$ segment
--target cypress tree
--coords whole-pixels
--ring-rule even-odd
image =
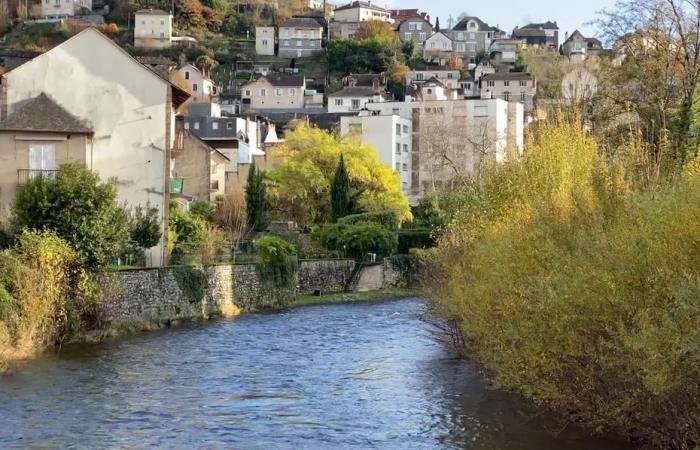
[[[259,231],[264,226],[265,220],[266,195],[264,183],[264,172],[257,169],[254,160],[250,168],[247,179],[246,196],[246,211],[247,225],[251,228]]]
[[[341,154],[334,178],[331,187],[331,217],[334,222],[347,215],[351,214],[353,200],[350,191],[350,186],[349,179],[343,155]]]
[[[435,27],[435,31],[438,32],[440,31],[439,17],[436,17]]]

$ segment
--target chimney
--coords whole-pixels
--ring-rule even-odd
[[[375,77],[372,81],[372,86],[375,94],[379,94],[380,92],[380,83],[379,79]]]

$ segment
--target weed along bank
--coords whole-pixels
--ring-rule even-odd
[[[405,285],[400,273],[388,261],[372,265],[357,265],[353,259],[324,259],[320,260],[301,260],[293,283],[285,286],[279,286],[267,280],[256,264],[197,266],[177,266],[158,269],[136,269],[101,274],[107,290],[103,302],[104,320],[107,328],[135,330],[178,323],[182,321],[204,319],[270,309],[279,309],[289,306],[297,295],[332,294],[355,290],[359,291],[376,290]]]

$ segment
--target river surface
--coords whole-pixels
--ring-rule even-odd
[[[305,307],[279,313],[251,315],[138,335],[104,344],[74,346],[20,366],[13,374],[0,379],[0,448],[47,448],[282,449],[351,449],[598,450],[629,449],[624,443],[591,438],[576,430],[550,422],[509,394],[491,389],[472,365],[455,359],[430,337],[430,327],[421,319],[426,305],[418,299],[384,302]]]

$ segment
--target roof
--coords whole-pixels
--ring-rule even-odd
[[[61,132],[60,133],[93,134],[93,131],[90,126],[70,113],[50,98],[44,92],[38,96],[29,100],[20,106],[16,111],[11,114],[4,120],[0,122],[0,130],[9,131]]]
[[[363,86],[355,86],[351,87],[346,87],[339,91],[329,94],[328,97],[371,97],[375,95],[375,89],[371,87]]]
[[[553,21],[546,21],[548,22],[540,23],[530,23],[519,28],[520,29],[545,29],[558,30],[559,28],[556,21],[552,22]]]
[[[136,11],[135,14],[140,15],[169,15],[172,13],[162,10],[158,9],[154,9],[148,8],[150,9],[144,9]]]
[[[429,40],[440,37],[441,36],[449,41],[453,41],[452,39],[441,31],[438,31],[434,33],[426,39],[426,43]]]
[[[170,74],[170,70],[178,64],[169,58],[157,56],[137,56],[136,60],[165,80],[169,80]]]
[[[388,12],[387,10],[381,7],[374,5],[370,2],[364,1],[354,1],[346,5],[340,6],[335,8],[335,11],[339,11],[344,10],[358,8],[363,8],[386,12]]]
[[[432,27],[432,25],[425,17],[418,15],[413,15],[411,16],[402,18],[399,24],[399,26],[406,22],[418,20],[420,20],[428,24]]]
[[[265,76],[261,77],[267,80],[271,85],[276,86],[287,86],[302,87],[304,84],[304,77],[302,76],[288,74],[278,73],[272,73]]]
[[[589,48],[595,46],[602,48],[602,43],[599,39],[595,38],[586,38],[579,30],[575,30],[564,42],[564,45],[572,41],[576,37],[580,37],[585,43],[589,44]]]
[[[294,17],[284,21],[280,23],[279,27],[291,27],[308,28],[312,28],[316,29],[318,28],[322,28],[322,26],[316,19],[304,17]]]
[[[483,75],[481,79],[484,80],[532,80],[533,78],[530,73],[522,72],[498,72],[496,73],[491,73]]]
[[[492,27],[477,17],[473,16],[468,16],[461,19],[451,30],[459,31],[466,30],[468,22],[475,21],[478,25],[478,31],[502,31],[496,27]]]
[[[217,149],[213,147],[199,137],[193,134],[188,131],[182,130],[186,139],[191,139],[192,141],[197,143],[205,149],[210,151],[211,154],[217,154],[225,160],[230,162],[230,158],[223,153]],[[236,139],[235,137],[230,139]]]
[[[373,73],[358,74],[350,74],[343,78],[348,81],[352,80],[354,82],[354,86],[373,86],[376,79],[380,85],[386,84],[386,77],[384,73],[377,74]]]
[[[431,78],[423,83],[421,84],[424,86],[437,86],[444,87],[444,84],[439,80],[435,77],[431,77]]]

